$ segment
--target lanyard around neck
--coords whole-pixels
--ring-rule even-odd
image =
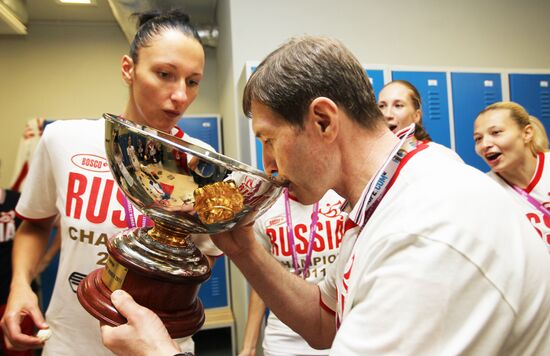
[[[123,205],[125,212],[125,219],[127,223],[129,229],[137,227],[134,212],[134,208],[125,196],[123,196]],[[139,227],[144,227],[148,225],[150,220],[147,216],[143,215]]]
[[[287,231],[290,248],[291,249],[293,266],[296,274],[300,275],[300,271],[294,236],[294,231],[290,207],[290,200],[289,195],[288,188],[284,188],[285,211],[287,223]],[[302,272],[303,273],[303,277],[305,280],[307,271],[311,262],[311,257],[312,253],[313,243],[317,226],[318,216],[318,201],[313,206],[312,219],[310,227],[310,234],[308,242],[308,246],[306,254],[305,260]]]
[[[413,140],[415,128],[414,124],[412,124],[392,151],[382,166],[375,175],[364,192],[358,203],[358,208],[353,217],[349,215],[357,225],[364,227],[376,209],[386,193],[388,188],[393,180],[394,175],[398,168],[404,156],[410,151],[416,148],[416,140]]]
[[[543,214],[547,217],[550,218],[550,211],[546,208],[536,199],[524,190],[513,184],[509,182],[503,177],[499,174],[497,175],[513,189],[523,198]]]

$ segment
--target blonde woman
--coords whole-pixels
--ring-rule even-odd
[[[516,198],[523,207],[527,217],[533,225],[550,250],[550,214],[548,210],[550,203],[550,169],[547,168],[550,158],[548,151],[548,139],[543,125],[537,118],[530,116],[522,106],[513,102],[498,102],[487,107],[478,116],[474,124],[474,133],[475,149],[478,155],[484,159],[491,169],[489,176],[498,182]]]

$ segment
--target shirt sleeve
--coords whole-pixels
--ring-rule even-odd
[[[353,223],[350,219],[346,219],[345,227],[344,228],[345,232],[342,241],[338,255],[335,262],[328,266],[326,275],[324,280],[320,281],[318,284],[321,296],[320,299],[320,303],[322,308],[330,312],[336,313],[338,309],[338,296],[337,283],[343,274],[343,270],[346,266],[346,262],[350,257],[356,237],[360,230],[358,226]]]
[[[55,132],[53,123],[45,129],[44,133],[39,142],[33,156],[26,181],[20,198],[16,208],[16,212],[21,218],[29,220],[40,220],[52,217],[58,214],[56,203],[57,192],[54,173],[55,169],[52,166],[52,161],[49,150],[49,143],[55,142],[54,136]]]
[[[269,252],[271,251],[271,244],[270,240],[265,231],[265,226],[264,228],[263,220],[259,219],[260,220],[256,220],[253,226],[253,229],[256,239],[265,250]]]
[[[336,274],[336,263],[330,265],[327,269],[327,273],[324,280],[320,281],[318,284],[320,291],[320,304],[322,308],[330,312],[335,313],[337,309],[337,305]]]

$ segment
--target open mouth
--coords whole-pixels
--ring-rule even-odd
[[[498,159],[501,155],[502,154],[497,152],[495,153],[489,153],[485,155],[486,160],[489,162],[493,162]]]
[[[397,125],[395,124],[388,124],[389,129],[393,132],[395,132],[396,128],[397,130]]]

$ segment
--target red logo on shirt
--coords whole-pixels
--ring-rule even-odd
[[[271,227],[277,225],[278,225],[285,222],[286,220],[286,218],[281,216],[280,217],[276,217],[271,219],[267,222],[267,227]]]
[[[109,166],[106,159],[102,157],[96,155],[90,154],[78,154],[71,157],[71,162],[76,166],[80,168],[88,171],[97,172],[109,172]]]

